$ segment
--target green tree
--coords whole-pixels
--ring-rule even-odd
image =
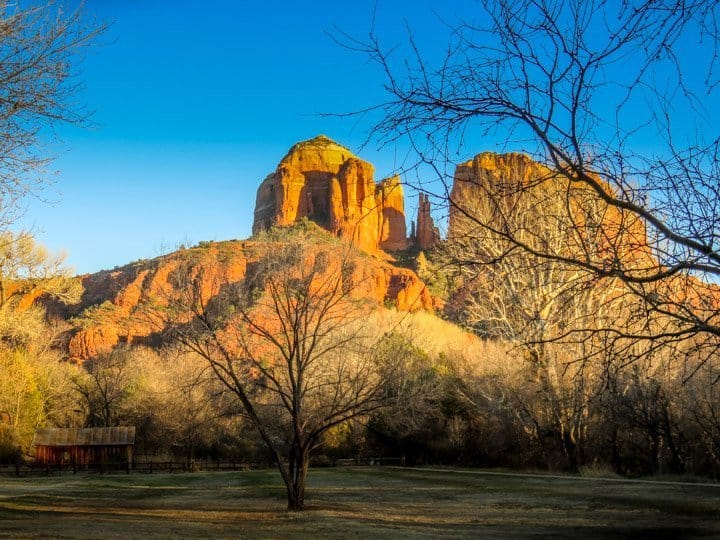
[[[23,8],[20,3],[0,0],[0,364],[0,408],[6,421],[2,423],[3,438],[25,449],[34,428],[50,420],[59,402],[58,397],[67,394],[63,369],[58,368],[57,357],[51,349],[56,336],[47,323],[44,310],[35,300],[46,294],[62,302],[75,302],[81,293],[79,281],[72,279],[62,263],[62,257],[54,257],[36,243],[29,233],[15,233],[8,230],[22,213],[24,196],[39,191],[48,181],[47,168],[51,161],[44,145],[54,137],[53,127],[61,123],[84,123],[88,116],[73,100],[78,88],[77,67],[80,52],[104,28],[95,24],[83,24],[80,10],[66,11],[60,3],[49,2]]]

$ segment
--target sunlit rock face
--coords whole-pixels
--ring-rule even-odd
[[[371,164],[356,157],[346,148],[321,135],[313,139],[296,144],[281,161],[275,171],[264,179],[257,192],[253,230],[253,234],[275,225],[288,226],[306,217],[336,235],[349,240],[357,247],[369,253],[375,253],[382,249],[392,251],[405,249],[407,245],[403,193],[399,178],[393,177],[376,184],[374,180],[374,169]]]
[[[529,185],[551,175],[549,169],[535,162],[523,154],[517,153],[499,154],[485,152],[475,156],[472,160],[460,164],[456,167],[453,184],[450,196],[451,203],[449,208],[448,237],[451,238],[465,233],[467,228],[471,226],[473,214],[483,210],[482,201],[502,191],[502,186],[523,185]]]
[[[399,176],[394,176],[381,181],[378,185],[376,191],[376,198],[381,211],[379,215],[379,237],[380,247],[387,251],[397,251],[406,249],[409,245],[406,236],[406,223],[404,209],[404,195]]]
[[[419,249],[424,250],[434,248],[440,239],[439,229],[435,226],[431,213],[431,204],[427,194],[420,193],[418,206],[416,230],[413,239],[414,246]]]
[[[272,249],[272,244],[247,241],[212,242],[207,246],[183,250],[155,259],[81,277],[85,289],[79,315],[69,321],[73,327],[68,345],[68,358],[77,361],[83,361],[111,351],[120,344],[160,345],[168,337],[164,321],[156,314],[166,307],[177,305],[177,300],[188,296],[187,281],[191,282],[198,287],[199,297],[209,299],[213,297],[219,284],[233,284],[245,279],[250,268],[256,265],[259,251]],[[433,300],[423,281],[410,269],[396,267],[386,261],[371,257],[359,257],[346,277],[344,286],[352,297],[364,300],[377,308],[392,307],[402,311],[433,310]],[[335,244],[321,244],[307,249],[309,258],[323,257],[324,265],[339,267],[347,254]],[[188,268],[188,280],[180,281],[176,277],[182,268]],[[312,266],[315,260],[308,260],[301,263]],[[191,320],[191,313],[187,312],[187,319]]]
[[[485,152],[457,166],[450,196],[448,235],[450,239],[473,233],[480,223],[488,224],[498,230],[514,231],[532,243],[548,237],[549,232],[556,233],[556,247],[540,246],[545,250],[563,250],[576,256],[589,257],[594,264],[621,264],[637,273],[656,268],[657,263],[648,244],[645,224],[636,216],[603,202],[597,191],[582,182],[575,182],[521,153],[500,154]],[[598,188],[613,196],[614,188],[593,173],[592,178],[597,182]]]

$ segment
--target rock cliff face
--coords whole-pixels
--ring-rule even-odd
[[[440,239],[439,229],[435,226],[431,213],[431,205],[427,194],[420,193],[419,198],[416,230],[414,234],[414,245],[419,249],[429,249],[434,247]]]
[[[165,329],[163,321],[148,313],[147,306],[167,306],[179,295],[187,292],[176,276],[178,269],[190,262],[194,278],[200,282],[201,297],[209,298],[217,284],[232,284],[244,279],[262,249],[267,249],[268,245],[255,242],[228,241],[211,243],[208,247],[187,249],[143,263],[132,264],[115,270],[96,273],[82,278],[85,289],[80,312],[71,322],[75,328],[69,342],[69,358],[80,361],[108,352],[121,343],[157,345],[163,342]],[[354,297],[371,300],[380,307],[391,305],[403,311],[432,310],[432,299],[425,285],[414,272],[374,258],[361,257],[347,278],[347,288]],[[310,250],[316,256],[321,252],[325,258],[340,260],[343,256],[334,244],[320,244]]]
[[[380,246],[386,251],[397,251],[406,249],[409,245],[406,236],[406,224],[404,210],[404,198],[403,191],[399,176],[394,176],[379,182],[376,192],[376,198],[381,209],[379,216]]]
[[[462,234],[468,226],[467,214],[472,214],[479,210],[478,205],[504,186],[524,184],[528,185],[543,178],[547,178],[550,174],[549,170],[522,154],[517,153],[499,154],[487,152],[476,155],[472,160],[461,164],[456,167],[450,198],[451,200],[448,225],[448,238]]]
[[[306,217],[336,235],[348,239],[357,247],[369,253],[374,253],[380,250],[399,250],[407,247],[403,194],[399,178],[394,177],[376,184],[373,178],[374,170],[372,165],[356,157],[347,149],[323,136],[296,144],[281,161],[275,171],[264,179],[257,191],[253,234],[275,225],[286,226]]]
[[[497,154],[488,152],[479,154],[469,161],[457,166],[450,196],[451,200],[448,227],[448,239],[466,234],[477,225],[468,216],[481,215],[481,221],[490,222],[500,229],[527,230],[532,238],[543,227],[572,231],[562,248],[581,253],[590,245],[595,252],[595,257],[608,257],[608,264],[613,264],[612,257],[621,257],[623,263],[637,268],[645,265],[649,268],[656,264],[647,242],[646,230],[643,223],[635,217],[603,204],[597,194],[589,188],[573,184],[545,166],[520,153]],[[607,184],[606,189],[610,192],[613,188]]]

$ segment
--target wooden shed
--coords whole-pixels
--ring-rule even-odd
[[[135,437],[135,427],[122,426],[120,427],[81,428],[44,428],[36,430],[32,444],[35,449],[36,464],[54,468],[121,468],[129,469],[132,465]]]

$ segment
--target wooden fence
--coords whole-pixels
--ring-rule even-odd
[[[175,460],[150,456],[136,456],[129,471],[125,465],[115,467],[107,464],[102,467],[97,466],[75,467],[67,465],[49,465],[32,463],[0,464],[0,475],[19,477],[64,474],[81,472],[102,473],[115,472],[148,474],[159,473],[178,473],[210,471],[222,472],[274,468],[273,464],[265,462],[250,462],[223,460]],[[323,459],[311,464],[311,467],[331,467],[403,465],[401,458],[377,457],[373,458],[345,459]]]

